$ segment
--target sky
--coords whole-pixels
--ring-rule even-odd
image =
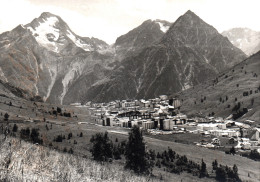
[[[29,23],[35,18],[39,17],[42,12],[50,12],[61,17],[77,35],[88,37],[95,37],[103,40],[110,44],[114,43],[117,37],[126,33],[138,26],[147,19],[157,19],[166,20],[173,23],[179,16],[183,15],[186,11],[191,10],[206,22],[214,27],[221,33],[222,31],[237,27],[246,27],[260,32],[260,20],[259,22],[260,13],[259,9],[260,5],[260,0],[0,0],[0,33],[11,30],[20,24],[25,24]]]

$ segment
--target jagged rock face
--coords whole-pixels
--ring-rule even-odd
[[[115,51],[116,54],[115,59],[120,61],[121,60],[126,57],[132,56],[138,53],[144,48],[150,46],[157,41],[160,40],[165,33],[169,28],[171,24],[169,22],[161,20],[157,20],[151,21],[153,20],[148,20],[144,22],[141,25],[130,31],[126,34],[119,37],[117,39],[114,45]]]
[[[0,35],[0,78],[3,82],[7,82],[28,92],[28,95],[38,95],[42,97],[44,101],[48,101],[54,103],[63,103],[66,94],[70,89],[70,87],[78,78],[88,74],[99,74],[92,71],[95,65],[101,65],[100,71],[106,70],[107,65],[111,60],[112,56],[93,56],[100,53],[97,52],[108,48],[108,45],[104,42],[95,38],[83,38],[73,33],[65,22],[59,17],[49,13],[44,13],[38,18],[33,20],[31,23],[24,26],[20,25],[10,32],[6,32]],[[92,82],[98,81],[94,79],[99,77],[95,77]],[[92,85],[85,85],[85,87],[89,87]]]
[[[240,49],[248,55],[251,55],[259,51],[260,49],[260,32],[254,31],[250,29],[246,28],[234,28],[223,32],[222,35],[228,38],[232,44],[239,48]]]
[[[240,50],[232,45],[227,39],[218,33],[216,29],[206,23],[192,12],[188,11],[175,22],[166,33],[161,40],[149,47],[145,48],[137,55],[123,59],[122,64],[117,67],[108,80],[92,87],[86,95],[85,100],[106,101],[125,98],[153,98],[161,94],[168,94],[187,89],[212,77],[218,73],[240,62],[246,58],[245,54]]]

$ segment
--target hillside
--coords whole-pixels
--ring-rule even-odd
[[[216,77],[205,83],[196,86],[185,91],[179,93],[179,98],[183,99],[183,105],[181,111],[186,113],[190,115],[205,115],[207,116],[213,112],[217,116],[227,117],[231,114],[243,109],[246,108],[250,111],[244,115],[241,120],[251,119],[249,120],[257,121],[260,125],[260,81],[259,77],[260,73],[260,51],[242,62],[238,64],[229,70],[224,72],[220,74]],[[238,105],[241,107],[238,110]]]
[[[122,165],[115,164],[101,164],[88,159],[69,154],[59,152],[45,147],[32,144],[22,141],[21,143],[18,139],[12,138],[8,138],[6,141],[2,142],[3,136],[1,136],[0,149],[0,181],[40,181],[44,182],[49,181],[109,181],[113,182],[122,181],[137,181],[144,182],[148,180],[148,177],[137,176],[129,171],[124,170]]]

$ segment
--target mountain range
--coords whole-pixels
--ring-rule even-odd
[[[260,49],[260,32],[254,31],[250,29],[246,28],[235,28],[222,32],[222,35],[227,37],[233,45],[234,45],[240,49],[249,56],[259,51]]]
[[[125,58],[120,65],[115,68],[109,78],[104,79],[101,83],[94,86],[86,94],[83,101],[87,101],[91,99],[97,102],[104,101],[108,101],[118,99],[139,99],[143,98],[147,99],[156,97],[161,94],[169,94],[184,90],[215,76],[220,72],[231,67],[245,59],[246,55],[240,50],[231,44],[229,40],[218,33],[216,29],[205,22],[192,12],[188,11],[176,21],[162,37],[162,38],[133,56]]]
[[[245,54],[237,48],[225,37],[218,33],[216,29],[204,21],[191,11],[188,11],[173,23],[162,20],[148,20],[126,34],[119,37],[113,45],[109,45],[103,41],[96,38],[83,37],[76,35],[60,17],[50,13],[44,13],[27,25],[20,25],[11,31],[0,34],[0,74],[1,84],[6,88],[15,87],[24,98],[40,98],[44,101],[53,103],[66,104],[77,102],[85,102],[89,101],[102,102],[120,99],[154,98],[162,94],[168,94],[185,90],[214,77],[219,73],[237,64],[246,58]]]

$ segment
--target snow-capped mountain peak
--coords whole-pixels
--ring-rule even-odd
[[[72,47],[79,50],[81,49],[85,51],[91,51],[104,49],[108,46],[105,42],[101,41],[95,41],[95,38],[91,39],[86,37],[81,37],[75,34],[69,27],[60,17],[50,13],[46,12],[45,12],[40,15],[40,17],[35,19],[30,23],[25,26],[24,27],[30,31],[35,38],[38,43],[38,44],[52,52],[60,53],[64,52],[63,50],[67,51],[68,49],[72,49]]]
[[[44,47],[55,52],[58,52],[58,46],[54,45],[57,43],[55,43],[58,39],[60,35],[60,30],[55,27],[55,24],[59,22],[59,19],[56,17],[47,17],[49,18],[45,18],[40,21],[38,26],[34,27],[30,26],[27,27],[32,33],[38,43]]]

